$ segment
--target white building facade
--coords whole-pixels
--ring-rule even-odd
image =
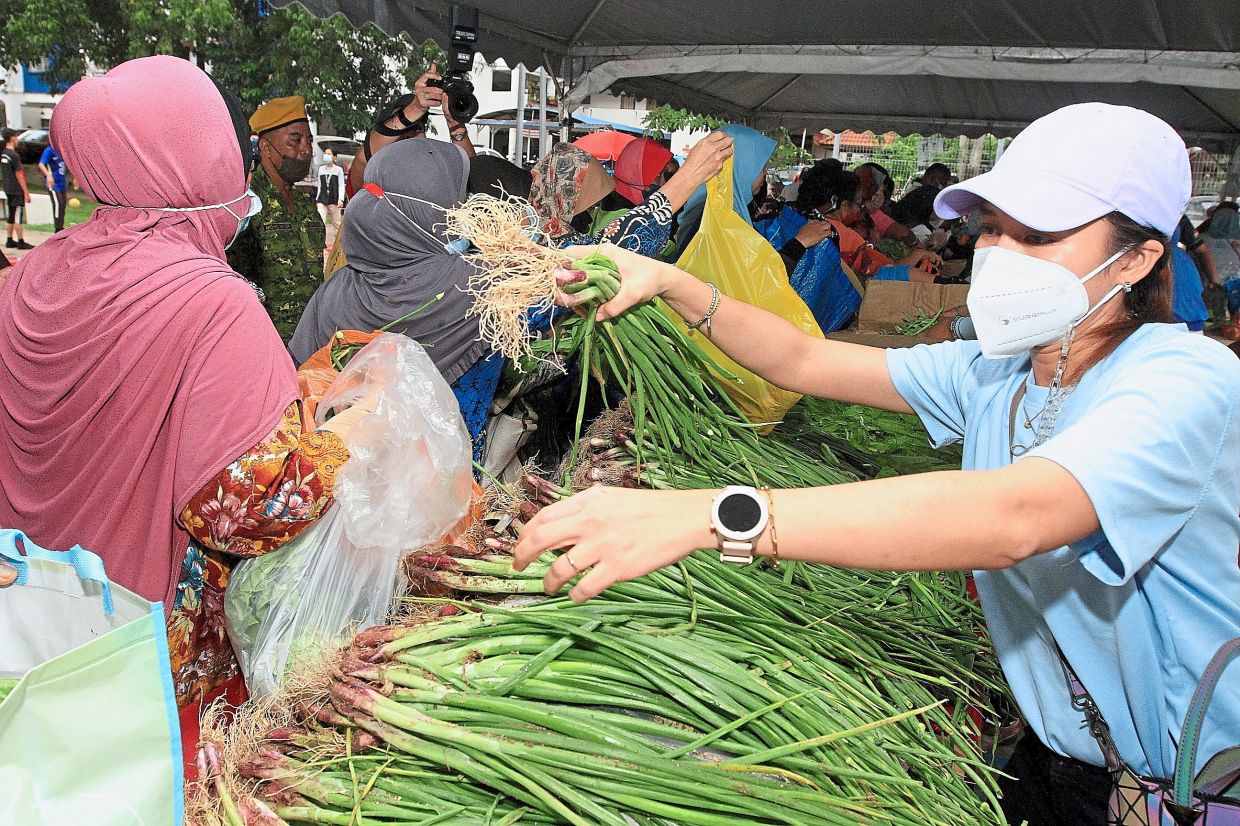
[[[30,66],[22,64],[4,71],[0,79],[0,101],[3,105],[3,125],[9,128],[20,129],[47,128],[50,122],[52,111],[62,95],[52,93],[42,78],[43,66]]]
[[[476,55],[471,78],[479,104],[479,117],[467,127],[471,140],[478,150],[496,154],[527,165],[533,163],[556,142],[561,139],[558,102],[562,89],[559,80],[542,69],[527,70],[522,67],[510,67],[502,60],[489,62],[481,55]],[[626,127],[635,132],[643,131],[646,114],[658,106],[656,102],[624,95],[596,94],[571,113],[576,117],[592,119]],[[682,155],[705,133],[683,130],[671,135],[671,148],[675,154]],[[518,111],[523,105],[522,151],[519,162],[515,154],[516,122]],[[544,88],[547,118],[546,145],[542,145],[541,104],[544,100]],[[446,124],[436,116],[437,135],[446,136]],[[525,90],[520,89],[523,76],[525,81]]]

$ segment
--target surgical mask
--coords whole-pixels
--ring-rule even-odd
[[[967,303],[983,355],[991,359],[1014,357],[1060,339],[1118,294],[1132,289],[1127,283],[1117,285],[1091,307],[1084,284],[1104,270],[1131,248],[1123,248],[1081,278],[1062,265],[1000,247],[978,248],[974,255],[971,283]]]
[[[363,185],[363,189],[381,200],[387,200],[388,204],[418,231],[439,243],[450,254],[463,255],[470,249],[471,244],[468,238],[461,237],[448,242],[441,241],[439,237],[424,228],[389,201],[392,196],[420,203],[446,212],[447,208],[439,204],[405,194],[386,191],[376,183],[371,182]],[[541,231],[537,214],[530,204],[524,203],[527,218],[526,235],[537,243],[549,243],[550,239]]]
[[[323,162],[330,165],[334,163],[334,156],[326,153],[323,157]]]
[[[149,211],[180,213],[198,212],[216,209],[224,209],[238,221],[238,226],[231,240],[225,245],[225,249],[229,249],[249,225],[252,218],[261,212],[262,202],[258,195],[249,188],[243,195],[228,202],[194,207],[176,208],[170,208],[140,207]],[[248,199],[248,203],[245,214],[238,215],[231,209],[232,205]]]
[[[249,226],[253,217],[259,214],[262,209],[262,202],[259,196],[248,188],[246,194],[250,197],[249,206],[246,213],[240,217],[238,223],[238,227],[233,237],[224,248],[229,249]]]
[[[439,244],[450,254],[461,255],[468,251],[470,244],[469,240],[463,237],[445,243],[436,235],[420,225],[392,203],[390,199],[396,197],[420,203],[443,211],[447,210],[442,205],[412,196],[387,191],[374,182],[364,184],[363,188],[377,198],[386,202],[402,216],[413,227]]]

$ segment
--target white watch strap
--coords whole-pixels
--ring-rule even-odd
[[[754,559],[755,541],[744,541],[722,540],[719,544],[721,562],[735,564],[750,564]]]

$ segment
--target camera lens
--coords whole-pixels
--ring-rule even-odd
[[[465,123],[471,120],[479,113],[479,102],[471,92],[461,92],[448,95],[447,104],[449,113],[456,122]]]

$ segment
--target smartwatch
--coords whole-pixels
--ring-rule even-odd
[[[716,536],[721,562],[736,564],[747,564],[753,562],[756,540],[767,527],[769,519],[769,508],[765,497],[754,487],[730,486],[722,491],[713,502],[711,515],[712,529]]]

